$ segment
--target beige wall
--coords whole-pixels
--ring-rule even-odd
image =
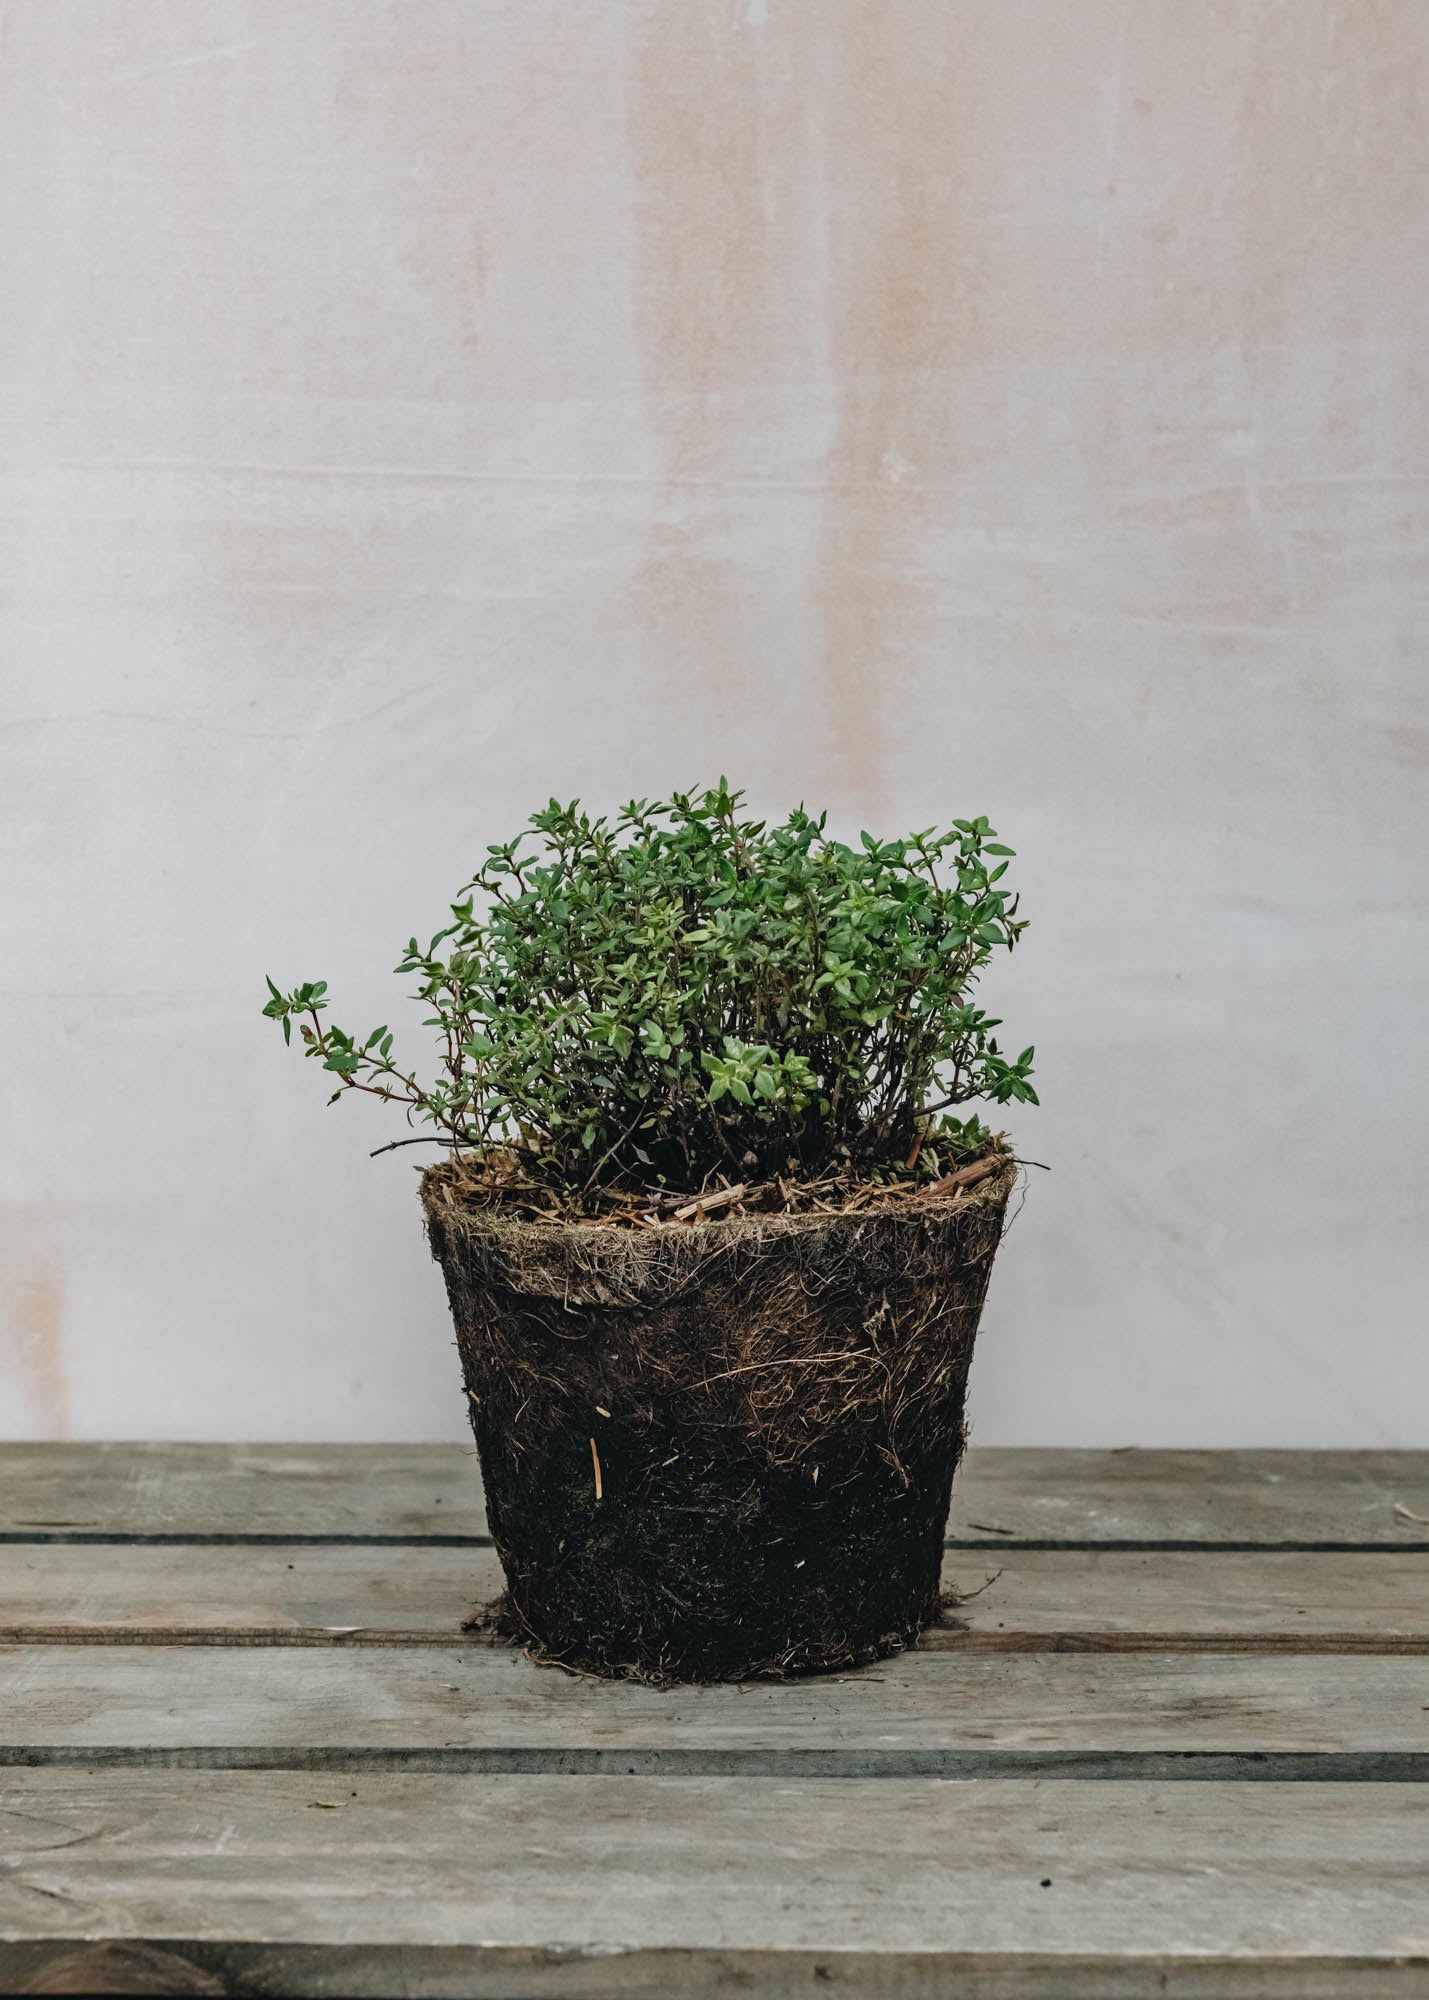
[[[996,1276],[974,1388],[982,1441],[1429,1443],[1424,1204],[1426,339],[1429,5],[1412,0],[10,0],[0,7],[4,678],[0,755],[5,1038],[0,1176],[0,1429],[12,1435],[446,1436],[463,1424],[440,1287],[420,1241],[409,1153],[367,1161],[388,1127],[324,1095],[258,1017],[262,975],[329,977],[355,1016],[394,1019],[386,970],[409,931],[433,928],[479,852],[552,791],[607,802],[728,771],[771,808],[803,798],[885,831],[984,810],[1016,846],[1032,931],[996,989],[1015,1046],[1037,1040],[1045,1110],[1015,1120],[1036,1181]]]

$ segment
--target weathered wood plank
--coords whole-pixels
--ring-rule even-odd
[[[213,1547],[12,1544],[0,1546],[0,1643],[135,1641],[153,1643],[370,1645],[467,1644],[459,1625],[473,1604],[500,1591],[499,1564],[490,1548],[287,1545]],[[1008,1550],[1003,1555],[950,1551],[944,1579],[962,1597],[927,1643],[942,1649],[1017,1651],[1073,1647],[1270,1651],[1429,1651],[1429,1562],[1418,1553],[1324,1554]]]
[[[1387,1975],[1429,1966],[1424,1885],[1429,1876],[1429,1790],[1410,1786],[1243,1786],[984,1782],[593,1778],[578,1786],[559,1778],[378,1775],[336,1784],[305,1773],[7,1772],[0,1830],[0,1936],[19,1942],[115,1938],[165,1947],[304,1946],[310,1986],[327,1946],[366,1968],[346,1992],[390,1991],[410,1948],[442,1949],[447,1986],[400,1990],[538,1991],[524,1978],[500,1988],[491,1977],[524,1963],[560,1974],[547,1993],[654,1993],[680,1953],[691,1977],[682,1990],[713,1991],[711,1954],[734,1953],[764,1974],[836,1967],[845,1953],[864,1957],[844,1990],[887,1991],[876,1954],[890,1953],[977,1993],[979,1958],[1011,1990],[1055,1992],[1057,1968],[1108,1972],[1137,1973],[1148,1991],[1161,1967],[1301,1969],[1307,1980],[1386,1974],[1376,1991],[1415,1991]]]
[[[416,1769],[590,1773],[868,1777],[1076,1774],[1095,1777],[1244,1775],[1429,1776],[1429,1714],[1423,1665],[1411,1660],[1234,1660],[1175,1655],[1153,1662],[1053,1655],[999,1659],[918,1654],[888,1661],[872,1672],[793,1683],[658,1691],[632,1684],[599,1685],[486,1649],[340,1652],[38,1647],[0,1650],[0,1762],[182,1763],[198,1768]]]
[[[0,1976],[15,1993],[281,1994],[323,2000],[364,2000],[399,1993],[420,2000],[615,2000],[667,2000],[675,1993],[696,2000],[737,1993],[744,2000],[785,2000],[798,1993],[896,2000],[1144,2000],[1153,1991],[1159,2000],[1422,2000],[1429,1988],[1422,1961],[1296,1957],[1128,1957],[1115,1963],[1072,1954],[917,1952],[702,1951],[672,1947],[631,1952],[573,1946],[483,1947],[479,1958],[458,1946],[314,1946],[260,1942],[214,1945],[192,1940],[152,1943],[61,1941],[0,1945]]]
[[[1094,1451],[973,1448],[957,1481],[950,1535],[962,1545],[1235,1545],[1299,1548],[1429,1547],[1429,1502],[1429,1452],[1183,1451]],[[310,1537],[462,1540],[486,1535],[479,1481],[471,1449],[455,1445],[302,1445],[21,1443],[0,1448],[0,1535],[30,1539],[63,1536]]]
[[[1103,1451],[995,1449],[971,1453],[955,1492],[950,1538],[990,1546],[1009,1541],[1055,1545],[1243,1545],[1305,1549],[1394,1545],[1429,1547],[1429,1525],[1396,1512],[1396,1506],[1429,1518],[1429,1451]]]
[[[485,1538],[486,1526],[473,1447],[452,1445],[23,1442],[0,1447],[0,1532],[9,1536],[81,1535],[228,1537],[270,1536],[411,1539],[440,1536]]]
[[[944,1584],[954,1596],[936,1643],[998,1649],[1051,1643],[1128,1649],[1184,1644],[1193,1648],[1306,1651],[1367,1649],[1422,1652],[1429,1648],[1429,1560],[1421,1553],[1209,1552],[1021,1549],[998,1560],[989,1552],[950,1551],[944,1565]]]

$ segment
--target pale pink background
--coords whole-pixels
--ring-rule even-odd
[[[0,1431],[16,1436],[456,1437],[464,1422],[439,1283],[419,1236],[410,1153],[368,1162],[387,1126],[324,1095],[258,1016],[262,976],[329,976],[357,1026],[407,1018],[386,971],[411,929],[432,930],[481,851],[552,791],[608,802],[729,771],[766,807],[826,801],[849,832],[985,810],[1017,848],[1032,932],[997,987],[1014,1047],[1038,1042],[1045,1111],[1015,1120],[1040,1174],[996,1276],[973,1393],[981,1442],[1429,1443],[1424,1204],[1426,335],[1429,330],[1429,7],[1415,0],[10,0],[0,10],[0,442],[3,446],[3,1142],[0,1146]]]

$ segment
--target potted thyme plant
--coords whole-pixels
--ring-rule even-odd
[[[629,805],[611,822],[553,801],[515,842],[495,846],[427,946],[411,939],[396,971],[413,977],[441,1051],[435,1081],[400,1067],[386,1025],[357,1037],[330,1023],[325,981],[271,992],[265,1010],[337,1084],[404,1107],[408,1121],[449,1154],[422,1174],[421,1192],[432,1248],[445,1274],[511,1624],[542,1655],[594,1673],[700,1680],[847,1667],[905,1647],[938,1612],[941,1554],[973,1341],[1017,1163],[969,1104],[1034,1102],[1030,1048],[1008,1061],[971,993],[981,968],[1025,928],[1003,879],[1010,855],[983,817],[851,848],[802,808],[777,825],[750,818],[725,781],[706,792]]]

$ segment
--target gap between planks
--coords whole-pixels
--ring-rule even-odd
[[[384,1749],[224,1745],[146,1749],[130,1746],[0,1745],[0,1768],[254,1772],[305,1772],[352,1776],[395,1773],[444,1775],[697,1778],[731,1777],[772,1780],[1075,1780],[1083,1782],[1429,1783],[1429,1752],[1138,1751],[874,1749],[717,1749],[518,1746],[435,1749]]]
[[[0,1532],[0,1546],[94,1545],[98,1546],[221,1547],[395,1547],[489,1550],[495,1546],[490,1535],[353,1533],[93,1531],[79,1529],[34,1527]],[[1429,1553],[1429,1539],[1400,1538],[1396,1540],[1196,1539],[1035,1538],[1010,1534],[1004,1538],[950,1535],[944,1539],[944,1549],[993,1555],[1000,1551],[1061,1552],[1258,1554],[1263,1553],[1393,1555]]]
[[[1347,1656],[1376,1657],[1429,1657],[1427,1636],[1356,1632],[1284,1633],[1189,1632],[957,1631],[944,1624],[925,1630],[914,1650],[931,1654],[1157,1654],[1194,1652],[1218,1656],[1265,1657]],[[290,1627],[150,1626],[85,1628],[66,1625],[24,1625],[0,1629],[0,1648],[38,1646],[97,1647],[140,1647],[356,1649],[461,1648],[483,1645],[495,1650],[520,1651],[519,1641],[456,1630],[448,1633],[361,1627],[329,1632]]]

